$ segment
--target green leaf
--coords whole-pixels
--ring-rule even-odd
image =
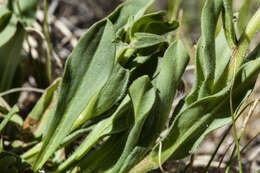
[[[37,6],[38,1],[36,0],[18,0],[20,1],[12,0],[7,0],[7,8],[13,12],[18,16],[19,16],[22,21],[23,22],[27,25],[30,26],[32,25],[36,18],[36,14]],[[17,3],[18,1],[19,5]]]
[[[160,35],[162,35],[171,31],[175,30],[179,25],[177,21],[172,21],[171,23],[167,22],[166,23],[163,19],[166,14],[165,12],[161,11],[157,12],[156,12],[149,14],[147,14],[138,19],[133,25],[130,31],[131,38],[132,37],[133,37],[135,33],[140,32],[150,33]]]
[[[241,36],[246,27],[247,24],[249,20],[248,16],[248,12],[249,8],[248,9],[250,2],[249,4],[249,0],[243,0],[243,2],[237,16],[237,22],[235,24],[234,28],[236,32],[236,37],[239,39]]]
[[[90,116],[98,116],[102,114],[111,108],[125,96],[127,90],[130,74],[130,72],[122,67],[117,63],[114,66],[112,73],[107,81],[104,86],[98,94],[94,96],[93,100],[93,104],[89,104],[89,106],[85,108],[85,110],[81,113],[79,117],[74,123],[72,129],[73,130],[78,127],[86,121],[89,117]]]
[[[1,39],[0,42],[0,47],[1,47],[7,43],[15,34],[17,30],[17,25],[18,21],[16,16],[14,15],[10,15],[12,16],[8,16],[10,17],[6,19],[3,15],[1,18],[1,22],[2,24],[0,30],[1,31],[0,34]]]
[[[114,68],[113,69],[112,74],[109,79],[105,85],[102,89],[98,96],[97,103],[96,101],[95,108],[93,114],[98,115],[102,114],[103,113],[107,110],[111,108],[116,103],[120,101],[125,95],[127,90],[130,74],[129,70],[125,69],[117,63],[116,63]]]
[[[10,19],[8,24],[0,34],[0,39],[1,37],[0,44],[0,91],[4,91],[10,89],[13,80],[12,80],[14,76],[19,63],[20,63],[21,59],[20,58],[20,51],[21,51],[24,38],[25,32],[21,25],[17,23],[17,19],[13,14]]]
[[[134,37],[133,46],[133,47],[137,49],[149,47],[157,45],[161,43],[163,43],[167,41],[162,37],[158,35],[154,34],[146,33],[135,33]]]
[[[6,116],[0,124],[0,133],[2,131],[12,117],[13,115],[19,111],[18,107],[15,105]]]
[[[0,32],[2,32],[2,31],[6,26],[7,25],[9,20],[12,15],[11,11],[10,11],[4,6],[0,8]]]
[[[224,31],[222,30],[217,37],[215,41],[216,47],[216,63],[215,70],[214,85],[214,89],[213,93],[215,93],[219,91],[225,87],[228,81],[227,76],[228,75],[227,73],[229,66],[230,59],[232,52],[232,51],[227,42],[224,33]]]
[[[114,11],[108,16],[109,20],[113,23],[116,33],[117,32],[123,29],[128,22],[130,16],[134,16],[134,20],[136,20],[140,18],[145,12],[154,2],[154,0],[128,0],[117,7],[115,11]]]
[[[116,164],[113,168],[111,172],[112,173],[125,172],[125,168],[121,166],[123,166],[127,158],[132,151],[135,147],[139,140],[139,138],[141,134],[143,126],[152,109],[155,102],[156,96],[155,90],[151,84],[148,76],[144,76],[135,80],[130,87],[129,90],[130,95],[134,110],[134,124],[132,128],[129,133],[126,144],[122,153],[119,159]]]
[[[113,114],[113,115],[99,122],[94,128],[91,132],[83,141],[78,148],[74,151],[70,157],[65,160],[58,168],[56,171],[61,172],[68,168],[74,163],[78,161],[85,156],[96,143],[102,138],[108,135],[109,135],[121,132],[127,129],[128,127],[129,119],[128,117],[131,112],[130,100],[129,96],[126,96],[117,109]]]
[[[89,104],[93,104],[91,102],[94,96],[98,94],[108,80],[113,68],[115,52],[115,44],[111,43],[116,39],[111,22],[107,20],[103,20],[92,26],[88,31],[80,40],[75,48],[67,60],[56,105],[54,106],[54,110],[49,122],[47,134],[43,137],[44,144],[36,162],[35,162],[33,167],[35,170],[39,170],[47,160],[55,151],[64,138],[69,133],[74,122]]]
[[[91,152],[79,161],[79,167],[81,168],[81,172],[84,173],[94,173],[92,172],[98,173],[102,173],[109,172],[109,171],[114,165],[117,160],[121,154],[122,151],[125,144],[126,138],[128,134],[129,133],[118,133],[120,134],[115,134],[110,136],[104,143],[95,150]]]
[[[229,45],[232,48],[236,47],[237,43],[236,35],[235,33],[233,21],[233,15],[232,4],[232,0],[223,0],[223,7],[224,7],[222,11],[222,17],[224,29],[226,38]]]
[[[93,126],[91,126],[87,128],[83,128],[75,131],[70,134],[64,138],[63,142],[60,144],[59,149],[63,147],[65,147],[77,139],[85,134],[92,129],[93,129]],[[42,146],[42,142],[40,142],[38,143],[32,147],[32,148],[21,155],[22,159],[23,159],[29,162],[31,158],[35,157],[40,151]]]
[[[196,56],[196,62],[195,81],[192,90],[187,97],[186,102],[188,104],[190,104],[201,98],[208,96],[213,93],[214,85],[214,78],[216,61],[215,46],[215,42],[212,40],[215,40],[215,34],[218,17],[220,13],[220,10],[222,6],[222,0],[207,0],[204,5],[202,12],[201,21],[201,37],[197,45]]]
[[[173,43],[169,47],[166,51],[163,58],[158,77],[155,79],[154,84],[159,91],[160,103],[158,117],[158,121],[156,121],[158,127],[156,131],[160,133],[163,129],[168,118],[172,105],[175,95],[177,89],[180,83],[182,75],[184,72],[187,65],[189,61],[189,55],[181,41],[178,40]]]

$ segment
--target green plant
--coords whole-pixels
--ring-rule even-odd
[[[179,160],[195,152],[196,148],[207,135],[214,130],[225,125],[232,123],[237,144],[236,129],[235,124],[236,113],[244,101],[252,91],[257,77],[260,71],[260,62],[259,45],[247,56],[247,49],[250,41],[260,26],[260,8],[245,27],[241,23],[235,26],[233,22],[232,0],[206,0],[202,11],[201,22],[201,37],[197,44],[195,70],[195,82],[191,91],[182,102],[181,100],[171,116],[170,114],[175,95],[186,67],[189,62],[189,56],[181,40],[172,32],[178,28],[179,24],[176,20],[176,8],[172,12],[170,21],[164,20],[167,13],[163,12],[146,13],[155,0],[128,0],[122,4],[113,12],[109,16],[93,25],[80,40],[67,60],[62,78],[55,81],[43,94],[23,124],[33,137],[29,141],[34,143],[23,148],[22,159],[31,164],[34,171],[45,169],[51,172],[99,172],[120,173],[131,172],[135,173],[147,172],[157,168],[168,159]],[[160,135],[163,131],[169,118],[171,119],[166,135],[160,140]],[[223,29],[217,34],[217,24],[222,16]],[[14,113],[11,111],[2,122],[0,126],[4,126]],[[174,38],[172,42],[167,41],[165,34],[169,34]],[[240,27],[241,34],[235,34],[235,27]],[[75,149],[73,143],[80,140],[80,145]],[[66,153],[65,159],[60,156]],[[239,149],[237,145],[237,152],[239,157]],[[245,13],[244,9],[239,13]],[[238,18],[238,22],[243,19]]]

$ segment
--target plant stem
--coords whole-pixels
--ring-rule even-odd
[[[174,22],[172,21],[176,20],[178,12],[179,7],[181,2],[181,0],[168,0],[168,6],[169,16],[170,22]]]
[[[242,173],[242,165],[240,157],[239,140],[238,140],[236,127],[235,122],[235,117],[233,109],[232,96],[233,89],[234,85],[236,72],[237,59],[236,57],[234,58],[235,62],[234,64],[233,75],[232,84],[230,90],[230,111],[232,119],[233,134],[236,146],[238,162],[239,166],[239,172]],[[234,55],[236,55],[236,49],[234,49],[232,57]]]
[[[3,92],[0,93],[0,97],[4,97],[3,96],[17,92],[26,91],[31,92],[35,92],[42,93],[46,90],[35,88],[14,88],[7,91]]]
[[[18,14],[19,12],[20,17],[22,17],[22,12],[21,7],[19,1],[20,0],[16,0],[16,4],[18,9]]]
[[[52,78],[51,61],[51,57],[52,47],[50,37],[48,21],[47,4],[47,0],[44,0],[44,17],[43,26],[44,34],[46,39],[47,45],[47,51],[46,60],[46,64],[47,76],[50,84],[52,82]]]

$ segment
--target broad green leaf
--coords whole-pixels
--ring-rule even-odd
[[[116,103],[120,101],[125,95],[127,90],[130,74],[130,72],[122,67],[117,63],[116,63],[114,68],[113,69],[112,74],[107,82],[104,87],[99,94],[98,97],[97,101],[95,105],[95,112],[92,114],[99,115],[103,113],[107,110],[111,108]]]
[[[113,24],[116,32],[117,32],[123,29],[123,27],[127,24],[130,17],[130,16],[134,16],[135,20],[139,19],[145,12],[154,2],[154,0],[128,0],[117,7],[115,11],[111,13],[108,17],[111,21]]]
[[[182,74],[183,74],[187,65],[189,61],[189,55],[181,41],[178,40],[171,44],[167,50],[166,51],[163,58],[162,57],[162,62],[158,76],[154,81],[155,85],[159,92],[160,102],[159,111],[157,116],[158,120],[159,121],[156,121],[158,129],[156,128],[157,133],[160,133],[163,129],[168,118],[170,111],[172,107],[173,100],[177,89],[180,83]]]
[[[230,47],[231,48],[232,48],[236,47],[237,43],[236,35],[235,33],[233,21],[233,15],[232,4],[232,0],[223,0],[222,20],[226,38],[228,43]]]
[[[15,105],[5,117],[0,124],[0,132],[1,132],[10,120],[11,119],[13,115],[19,111],[18,107]]]
[[[43,115],[47,115],[45,113],[52,102],[54,93],[58,86],[59,86],[60,80],[61,79],[57,79],[48,87],[36,104],[32,110],[26,118],[23,128],[25,129],[29,128],[34,134],[36,136],[38,136],[42,135],[41,129],[44,129],[40,127],[42,126],[45,126],[46,122],[47,122],[48,117],[44,117]],[[42,120],[45,119],[47,120]],[[41,125],[42,124],[43,124],[45,125]]]
[[[155,102],[156,96],[155,90],[151,84],[148,76],[144,76],[135,80],[132,84],[129,89],[129,93],[131,98],[134,110],[134,124],[130,131],[123,151],[119,159],[116,164],[113,168],[111,172],[111,173],[115,173],[122,172],[121,169],[124,164],[124,163],[129,155],[135,147],[139,140],[140,134],[141,134],[144,123],[149,115],[153,106]]]
[[[44,144],[36,162],[34,164],[33,168],[36,170],[40,169],[47,160],[56,150],[64,138],[69,133],[74,122],[89,104],[91,104],[93,97],[97,95],[103,87],[109,78],[110,75],[113,68],[115,52],[115,44],[113,44],[113,40],[115,40],[115,36],[111,22],[107,20],[103,20],[92,26],[88,31],[80,40],[75,48],[67,60],[56,104],[55,103],[54,109],[49,122],[47,133],[43,139]]]
[[[129,113],[131,113],[130,99],[129,96],[126,96],[117,109],[113,114],[113,115],[99,122],[93,129],[83,141],[77,149],[58,167],[57,171],[59,172],[63,171],[68,168],[74,163],[78,161],[85,156],[96,143],[102,138],[108,135],[118,133],[128,128],[129,118]]]
[[[7,0],[7,8],[12,11],[18,16],[19,16],[23,23],[24,22],[26,25],[30,26],[32,25],[36,18],[37,2],[39,1],[35,0],[17,0],[19,1],[13,0]],[[19,5],[17,3],[18,1]],[[19,9],[20,6],[20,11]]]
[[[107,81],[104,86],[98,94],[94,96],[93,100],[93,104],[88,104],[91,106],[86,107],[84,111],[80,114],[79,118],[75,121],[72,127],[72,131],[73,130],[78,127],[86,121],[90,117],[94,116],[98,116],[105,112],[111,108],[124,97],[127,90],[130,74],[130,72],[122,67],[117,63],[114,66],[112,73]]]
[[[130,31],[131,38],[132,37],[133,37],[135,33],[140,32],[151,33],[153,34],[162,35],[171,31],[175,30],[179,25],[177,21],[173,21],[170,23],[163,20],[163,19],[166,14],[165,12],[161,11],[157,12],[156,12],[149,14],[147,14],[138,19],[133,25]]]
[[[215,46],[215,42],[212,40],[215,40],[215,34],[218,17],[222,6],[222,0],[207,0],[204,5],[202,12],[201,21],[201,37],[197,45],[196,56],[196,62],[195,81],[192,90],[187,97],[186,102],[188,104],[194,103],[197,99],[202,98],[211,94],[214,87],[213,85],[214,79],[216,61]]]
[[[138,49],[143,48],[154,46],[159,44],[162,43],[166,42],[166,40],[162,37],[158,35],[154,34],[146,33],[135,33],[134,38],[135,38],[133,42],[133,47]]]

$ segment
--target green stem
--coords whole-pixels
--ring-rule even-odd
[[[35,88],[14,88],[7,91],[3,92],[0,93],[0,97],[4,97],[3,96],[17,92],[25,91],[30,92],[35,92],[42,93],[46,90]]]
[[[20,0],[16,0],[16,4],[18,9],[18,14],[19,12],[20,17],[22,17],[22,12],[21,7],[19,1]]]
[[[181,0],[168,0],[168,6],[169,16],[170,22],[174,22],[172,21],[176,20],[178,12],[179,7],[181,2]]]
[[[237,64],[236,59],[237,61],[236,57],[235,60],[233,74],[232,84],[230,90],[230,111],[232,119],[232,124],[233,132],[234,140],[236,145],[237,155],[239,167],[239,172],[242,173],[242,165],[240,157],[239,140],[237,136],[237,133],[235,121],[235,117],[233,109],[232,95],[233,91],[234,84],[235,80]]]
[[[50,84],[52,82],[52,78],[51,61],[51,56],[52,48],[50,36],[49,29],[48,21],[47,4],[47,0],[44,0],[44,19],[43,23],[44,27],[43,26],[44,34],[46,39],[47,45],[47,49],[46,62],[47,76]]]

